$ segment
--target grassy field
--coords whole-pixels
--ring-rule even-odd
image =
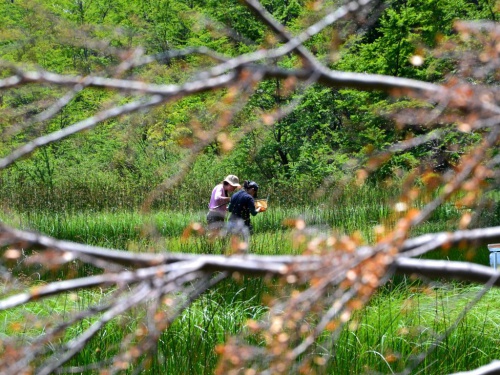
[[[459,285],[435,285],[430,288],[420,288],[411,283],[401,283],[381,291],[342,331],[336,344],[326,335],[314,351],[328,358],[326,373],[339,374],[383,373],[391,374],[411,368],[413,373],[426,374],[449,373],[468,369],[485,364],[500,356],[500,340],[497,335],[500,324],[500,292],[493,289],[462,318],[460,314],[464,308],[479,292],[479,287]],[[237,335],[246,329],[245,323],[247,319],[259,320],[265,318],[267,310],[261,301],[267,289],[260,279],[247,278],[239,284],[229,280],[201,298],[181,315],[169,329],[162,334],[155,355],[147,362],[149,370],[140,373],[161,374],[212,374],[217,362],[217,356],[214,350],[217,344],[223,343],[228,335]],[[28,341],[38,336],[45,328],[36,323],[51,316],[63,317],[73,312],[82,311],[91,304],[105,298],[104,291],[95,290],[43,300],[23,308],[1,313],[0,327],[2,334],[23,336]],[[131,334],[141,328],[140,318],[143,312],[136,311],[109,323],[68,365],[78,367],[103,360],[116,352]],[[91,324],[92,320],[85,320],[69,329],[67,338],[75,337]],[[21,326],[19,317],[24,317]],[[95,372],[83,371],[89,375]]]
[[[399,276],[390,281],[360,313],[343,330],[336,344],[326,335],[315,350],[328,358],[325,373],[338,374],[383,373],[391,374],[411,368],[411,373],[431,374],[461,371],[479,366],[500,357],[500,344],[497,333],[500,323],[500,296],[498,290],[491,290],[464,316],[459,315],[480,290],[479,286],[436,282],[424,285]],[[3,221],[21,228],[40,231],[57,238],[138,252],[159,251],[224,254],[228,250],[224,240],[210,241],[204,234],[182,235],[191,222],[203,222],[205,211],[161,211],[142,214],[137,211],[103,212],[87,210],[79,212],[54,213],[32,212],[4,214]],[[247,319],[260,320],[266,317],[265,296],[273,293],[272,286],[258,278],[245,277],[238,282],[228,278],[189,308],[160,336],[159,345],[153,356],[146,361],[148,370],[142,373],[161,374],[212,374],[218,358],[213,347],[225,341],[228,335],[242,333]],[[299,207],[282,207],[278,204],[271,205],[269,211],[254,218],[255,234],[251,240],[251,251],[256,254],[271,255],[293,254],[300,252],[291,239],[291,230],[283,223],[289,218],[302,218],[312,233],[328,231],[339,234],[359,231],[368,244],[373,238],[373,227],[377,224],[393,225],[398,218],[387,203],[388,196],[377,196],[362,194],[346,195],[343,204],[332,202]],[[47,328],[40,324],[41,318],[56,317],[63,318],[73,312],[83,311],[92,304],[106,299],[110,291],[100,289],[69,294],[32,303],[26,307],[0,312],[0,336],[17,336],[29,341],[39,336]],[[103,361],[118,350],[131,334],[141,328],[140,321],[143,311],[136,311],[111,322],[68,364],[77,368],[92,362]],[[444,205],[414,234],[455,229],[452,224],[462,213],[452,205]],[[25,287],[64,277],[69,268],[52,273],[40,273],[40,269],[13,267],[13,272],[24,272]],[[93,322],[89,319],[71,327],[62,340],[74,337]],[[86,275],[100,271],[92,267],[73,264],[74,275]],[[444,255],[431,255],[463,260],[466,256],[455,248]],[[477,253],[474,262],[488,264],[487,248]],[[91,368],[80,373],[96,373]]]

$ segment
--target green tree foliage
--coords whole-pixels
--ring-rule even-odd
[[[121,50],[142,47],[145,54],[163,53],[193,46],[205,46],[228,56],[254,51],[261,45],[279,45],[279,41],[240,3],[230,0],[154,0],[140,1],[110,0],[64,0],[58,1],[31,0],[23,2],[0,2],[0,20],[4,26],[0,34],[0,52],[4,61],[34,64],[51,71],[84,75],[91,71],[100,71],[109,76],[117,74],[108,67],[123,58]],[[214,174],[220,179],[228,168],[249,177],[283,185],[304,181],[319,184],[325,175],[339,175],[351,171],[352,165],[344,163],[353,156],[362,163],[372,151],[381,150],[411,134],[425,134],[433,129],[411,127],[406,123],[389,118],[384,115],[397,108],[418,108],[420,103],[407,100],[390,102],[385,94],[327,89],[319,86],[295,87],[293,83],[274,80],[261,83],[249,101],[224,129],[225,134],[238,140],[238,130],[254,122],[254,111],[271,113],[282,106],[289,109],[273,126],[260,128],[257,123],[253,132],[236,144],[236,152],[227,157],[219,144],[210,145],[205,155],[216,168]],[[33,161],[20,162],[16,171],[25,180],[50,185],[47,175],[56,180],[78,175],[83,167],[90,173],[108,174],[110,181],[121,178],[139,186],[150,185],[171,173],[165,162],[187,156],[192,132],[188,125],[195,123],[202,129],[207,129],[226,113],[225,91],[209,97],[204,95],[193,96],[144,115],[110,121],[83,135],[79,135],[36,155]],[[345,23],[343,29],[329,30],[315,36],[307,45],[325,59],[330,59],[332,67],[349,71],[384,74],[439,82],[447,71],[456,69],[453,58],[433,55],[428,50],[454,36],[452,29],[453,21],[458,18],[496,18],[493,0],[388,0],[379,20],[364,32],[355,32],[355,20]],[[4,155],[20,141],[26,141],[51,130],[64,128],[86,117],[104,102],[134,100],[87,89],[76,92],[66,108],[42,128],[18,125],[29,115],[44,113],[60,93],[41,87],[35,91],[17,88],[3,94],[0,106],[15,110],[0,121],[1,131],[18,132],[0,150]],[[450,130],[449,143],[429,143],[394,157],[380,171],[379,176],[413,168],[423,159],[439,166],[444,157],[446,166],[452,164],[459,145],[465,147],[475,139]],[[136,68],[137,77],[155,83],[182,83],[192,78],[188,65],[197,69],[210,66],[214,62],[203,56],[191,56],[174,60],[166,58],[145,68]],[[311,4],[296,0],[265,0],[262,5],[292,33],[313,22]],[[141,132],[123,132],[129,122],[142,124]],[[286,67],[299,66],[299,59],[289,57],[279,63]],[[338,48],[334,55],[327,54],[332,43]],[[325,9],[339,1],[324,2]],[[9,68],[0,71],[1,76],[9,75]],[[100,157],[91,157],[98,149]]]
[[[419,107],[420,103],[403,100],[396,103],[388,101],[386,94],[360,92],[349,90],[334,91],[312,86],[304,92],[285,94],[284,83],[277,81],[271,81],[260,85],[252,105],[269,112],[274,108],[296,102],[294,109],[267,132],[252,135],[248,141],[253,147],[245,147],[249,162],[257,164],[260,178],[285,181],[306,179],[315,182],[322,181],[322,176],[350,167],[344,165],[345,155],[356,156],[361,162],[374,151],[382,150],[392,143],[403,140],[410,134],[423,134],[429,130],[421,127],[417,128],[408,127],[385,116],[394,109]],[[433,81],[440,81],[445,73],[454,68],[453,60],[434,56],[426,51],[449,38],[453,38],[452,26],[455,19],[479,17],[488,7],[485,2],[475,4],[466,1],[460,2],[427,0],[429,1],[389,1],[380,19],[366,34],[352,34],[347,37],[340,56],[331,65],[341,70],[384,74]],[[424,159],[439,166],[445,154],[448,167],[453,161],[453,154],[457,150],[449,150],[447,144],[429,144],[395,157],[380,170],[379,176],[384,176],[400,169],[409,170],[415,167]],[[300,12],[292,13],[296,16],[286,20],[292,29],[307,20],[307,8],[302,7]],[[317,50],[321,50],[321,43],[337,43],[339,35],[327,35],[316,36]],[[475,138],[456,134],[447,137],[465,146]],[[279,19],[279,7],[287,7],[285,3],[273,7],[265,3],[269,12]],[[414,56],[421,57],[424,63],[412,62]],[[287,67],[293,61],[282,61]]]
[[[484,16],[493,6],[492,1],[466,1],[432,0],[416,1],[408,0],[402,1],[396,0],[390,2],[377,23],[363,36],[353,35],[347,42],[341,58],[333,65],[338,69],[359,72],[374,73],[418,79],[433,82],[443,80],[444,74],[455,68],[453,59],[435,55],[427,51],[450,38],[455,38],[452,28],[455,19],[469,19]],[[346,136],[344,145],[352,152],[360,152],[360,158],[374,150],[384,149],[387,145],[406,138],[410,134],[420,134],[430,131],[423,128],[407,127],[405,123],[397,123],[383,115],[393,109],[418,107],[419,103],[403,100],[399,103],[388,102],[386,95],[378,93],[365,93],[341,90],[339,103],[345,115],[344,130],[352,136]],[[404,155],[399,155],[388,163],[390,164],[382,169],[383,174],[394,172],[394,168],[410,169],[418,164],[421,157],[433,159],[437,167],[442,154],[439,150],[448,150],[451,154],[450,145],[445,143],[437,145],[431,143]],[[449,137],[455,141],[459,140],[464,146],[475,138],[456,134]],[[452,156],[446,162],[453,162]],[[356,142],[350,144],[349,140]],[[355,133],[358,137],[352,137]]]

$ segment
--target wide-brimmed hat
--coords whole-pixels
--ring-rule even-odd
[[[239,184],[239,178],[235,175],[228,175],[224,180],[224,182],[226,182],[232,186],[234,187],[238,187],[242,186]]]

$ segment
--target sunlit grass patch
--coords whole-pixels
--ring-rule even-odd
[[[447,373],[477,367],[488,363],[500,355],[500,341],[497,334],[500,324],[500,315],[496,314],[500,306],[500,290],[491,289],[465,316],[461,315],[469,302],[475,298],[481,287],[449,284],[428,288],[413,287],[405,283],[391,291],[380,293],[363,309],[356,314],[352,322],[344,328],[337,344],[333,347],[331,352],[323,353],[329,358],[331,370],[343,372],[350,367],[352,373],[361,373],[365,371],[373,371],[381,373],[400,373],[406,370],[426,374]]]
[[[238,282],[228,278],[211,291],[202,296],[180,314],[159,338],[157,349],[148,365],[150,373],[200,373],[215,368],[218,356],[214,349],[216,345],[224,343],[228,336],[236,334],[244,330],[247,319],[259,320],[268,309],[260,303],[265,287],[260,278],[245,278]],[[69,322],[75,314],[81,313],[93,306],[105,303],[112,290],[95,289],[68,293],[55,297],[50,297],[16,308],[0,312],[0,352],[4,350],[2,345],[13,339],[19,344],[28,345],[55,327],[56,323]],[[106,323],[102,328],[67,365],[77,368],[92,363],[109,360],[122,349],[140,342],[141,338],[140,331],[148,332],[144,319],[147,313],[147,304],[132,309]],[[91,317],[84,317],[70,325],[47,348],[46,355],[56,352],[58,347],[82,334],[103,316],[99,313]],[[164,305],[160,308],[167,313],[176,306]],[[36,359],[37,363],[43,360],[43,356]]]

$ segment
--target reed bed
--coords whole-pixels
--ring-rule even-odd
[[[266,312],[266,308],[262,305],[261,298],[265,289],[261,280],[245,278],[238,284],[228,280],[223,282],[208,294],[203,296],[181,314],[179,318],[160,336],[157,351],[150,357],[141,358],[142,362],[127,369],[131,373],[144,365],[140,373],[149,374],[212,374],[217,362],[217,355],[214,350],[215,346],[224,342],[228,335],[237,334],[244,330],[247,319],[260,320]],[[48,318],[63,321],[73,313],[82,311],[108,297],[101,289],[68,294],[64,296],[48,298],[21,308],[0,312],[0,339],[15,335],[27,345],[46,330],[49,326],[38,324]],[[144,315],[144,311],[134,311],[110,322],[66,365],[79,374],[95,374],[95,369],[85,368],[88,364],[105,361],[119,351],[142,326],[141,319]],[[48,348],[49,354],[57,345],[79,335],[92,324],[95,319],[85,319],[78,324],[70,327],[58,343],[54,343]],[[22,325],[19,323],[20,317],[24,317]]]
[[[496,289],[490,291],[462,317],[462,312],[475,297],[482,287],[456,284],[436,285],[424,288],[412,283],[405,283],[381,292],[354,318],[349,327],[343,330],[338,344],[330,351],[331,358],[329,367],[332,373],[400,373],[407,369],[410,373],[427,374],[439,374],[463,371],[489,363],[500,356],[500,341],[497,334],[500,324],[500,315],[495,313],[500,307],[500,291]]]
[[[500,340],[497,333],[500,326],[500,315],[495,313],[500,307],[500,291],[490,290],[464,317],[461,313],[480,291],[480,287],[451,284],[423,287],[413,282],[391,285],[381,290],[363,310],[359,311],[341,332],[336,343],[330,335],[325,334],[314,353],[328,359],[325,373],[346,374],[375,373],[392,374],[411,369],[411,373],[427,374],[448,373],[461,371],[489,363],[500,355]],[[143,360],[141,373],[148,374],[212,374],[217,364],[217,355],[213,348],[225,341],[228,335],[239,335],[246,330],[245,323],[247,319],[259,320],[265,318],[268,309],[262,304],[262,297],[266,295],[268,286],[257,278],[246,278],[239,282],[225,281],[186,310],[160,337],[157,349],[152,356]],[[81,311],[107,297],[102,290],[93,290],[49,298],[20,309],[0,313],[0,336],[18,335],[25,338],[26,342],[38,336],[46,327],[36,323],[50,316],[58,316],[63,319],[71,313]],[[141,328],[140,318],[145,312],[137,311],[110,322],[68,365],[74,369],[103,360],[116,353],[128,336]],[[67,332],[66,339],[76,336],[91,324],[92,320],[85,320]],[[19,316],[25,316],[24,324],[19,324]],[[78,373],[93,374],[92,369]],[[254,343],[259,344],[259,337],[253,337]],[[133,373],[138,367],[132,367],[127,372]]]
[[[497,334],[500,323],[498,316],[499,292],[492,289],[462,320],[456,320],[466,303],[479,291],[477,286],[457,284],[437,284],[424,288],[408,280],[395,278],[346,326],[335,345],[327,334],[315,351],[327,358],[327,373],[343,374],[360,373],[395,373],[411,367],[416,374],[431,374],[461,371],[487,363],[500,355]],[[230,254],[225,238],[210,239],[205,233],[188,230],[193,223],[204,223],[206,211],[202,208],[169,210],[159,209],[145,213],[132,209],[78,209],[74,207],[66,210],[18,210],[14,212],[3,211],[1,220],[17,227],[43,232],[56,238],[139,252],[162,251],[197,253]],[[244,332],[246,319],[264,319],[268,310],[262,300],[274,293],[273,286],[259,278],[244,277],[238,282],[232,279],[225,280],[185,311],[160,338],[158,347],[151,358],[144,358],[145,374],[212,374],[218,358],[213,348],[229,335]],[[334,233],[338,235],[359,232],[368,244],[373,240],[373,227],[381,223],[391,228],[399,218],[393,207],[394,190],[373,188],[347,188],[337,195],[324,194],[313,199],[305,196],[295,200],[293,204],[270,193],[269,210],[253,218],[255,232],[251,239],[250,251],[257,254],[270,255],[298,254],[301,250],[292,242],[290,222],[303,219],[310,233]],[[16,335],[29,341],[41,334],[46,327],[38,325],[42,318],[57,316],[63,318],[73,312],[81,311],[107,297],[104,290],[90,290],[42,300],[23,309],[0,312],[0,335]],[[93,362],[104,360],[117,351],[129,334],[138,330],[142,311],[135,312],[112,321],[69,364],[77,368]],[[424,223],[414,230],[414,234],[450,230],[463,212],[450,203],[441,207]],[[23,276],[27,286],[57,278],[97,273],[101,270],[75,263],[55,274],[41,274],[35,269]],[[451,249],[446,255],[435,253],[428,256],[462,260],[471,257],[458,249]],[[64,339],[75,336],[93,321],[88,320],[70,330]],[[474,261],[488,265],[487,248],[474,255]],[[440,340],[436,340],[453,325],[455,330]],[[81,373],[94,373],[89,369]],[[259,339],[253,338],[258,345]]]

